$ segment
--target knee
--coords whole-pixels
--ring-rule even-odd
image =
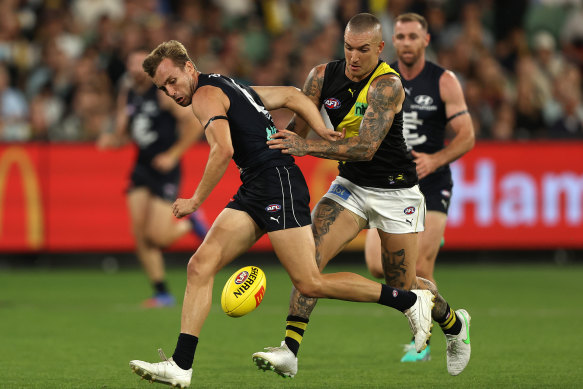
[[[187,268],[187,281],[189,282],[211,278],[214,276],[214,271],[209,265],[208,257],[203,260],[203,255],[197,251],[196,253],[192,255],[188,263]]]
[[[168,246],[169,244],[160,234],[158,231],[152,230],[147,230],[145,234],[145,239],[147,243],[151,246],[160,248],[164,248]]]
[[[317,280],[297,280],[293,282],[294,286],[304,297],[315,298],[323,297],[321,292],[322,286],[321,288],[321,283]]]

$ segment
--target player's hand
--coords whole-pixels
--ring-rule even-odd
[[[152,164],[154,168],[163,173],[166,173],[173,169],[178,163],[178,159],[173,155],[169,153],[160,153],[153,158]]]
[[[272,135],[270,140],[266,141],[270,149],[280,149],[282,153],[286,154],[290,154],[296,156],[302,156],[306,155],[308,150],[307,143],[305,140],[295,133],[287,130],[278,130],[278,132]]]
[[[422,153],[412,150],[411,152],[413,157],[416,164],[416,168],[417,174],[419,179],[422,179],[435,171],[439,166],[436,160],[432,154]]]
[[[172,205],[172,211],[175,217],[180,218],[196,211],[197,209],[193,200],[189,199],[178,198]]]
[[[345,129],[344,129],[340,132],[341,131],[336,131],[332,129],[325,128],[318,130],[314,130],[321,138],[330,141],[335,141],[343,139],[345,135]]]

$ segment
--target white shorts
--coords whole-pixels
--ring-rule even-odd
[[[361,187],[342,177],[338,176],[332,183],[329,190],[324,196],[334,201],[368,221],[367,228],[376,228],[388,233],[400,234],[424,231],[424,227],[426,211],[425,199],[417,184],[411,188],[395,189],[390,189],[366,187]]]

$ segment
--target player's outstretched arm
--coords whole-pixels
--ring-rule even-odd
[[[205,131],[210,150],[206,166],[202,177],[191,199],[177,199],[173,206],[173,212],[176,217],[181,217],[196,211],[211,193],[223,176],[229,164],[234,152],[230,134],[230,128],[227,120],[220,119],[209,121],[212,117],[226,116],[230,105],[228,97],[218,87],[206,86],[198,89],[193,97],[192,106],[193,112],[203,126],[209,123]]]
[[[257,92],[267,110],[272,110],[282,108],[287,108],[301,116],[304,120],[321,138],[333,141],[342,138],[342,134],[333,130],[327,128],[315,104],[297,88],[289,86],[253,86],[252,88]]]
[[[268,142],[270,148],[281,149],[283,153],[301,156],[307,154],[323,158],[353,161],[364,161],[372,159],[378,148],[391,127],[395,115],[401,110],[404,97],[404,91],[400,79],[395,75],[386,74],[377,78],[372,82],[368,92],[368,107],[366,111],[359,130],[359,135],[333,142],[322,140],[305,140],[288,131],[282,131],[272,136],[272,140]]]

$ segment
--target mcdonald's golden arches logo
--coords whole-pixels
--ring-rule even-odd
[[[36,170],[24,148],[15,146],[12,146],[5,149],[0,156],[0,238],[2,237],[5,226],[4,215],[6,184],[10,170],[13,165],[17,167],[22,178],[23,191],[25,197],[26,209],[27,241],[31,249],[38,249],[43,245],[44,232],[41,197]]]

